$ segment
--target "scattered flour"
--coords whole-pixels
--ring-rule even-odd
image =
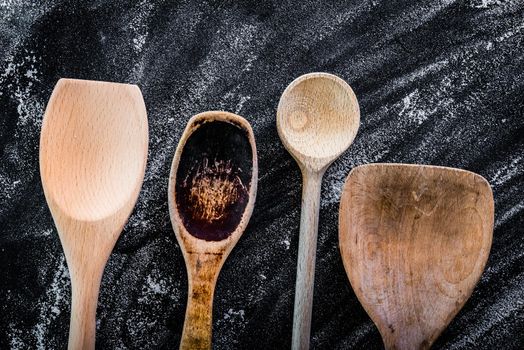
[[[28,348],[28,346],[22,339],[22,332],[19,328],[18,330],[14,324],[15,323],[10,323],[8,327],[8,332],[9,342],[11,349],[12,350],[24,350]]]
[[[520,214],[524,213],[524,200],[523,200],[508,210],[504,212],[496,218],[495,227],[496,228],[500,226],[517,215]]]
[[[498,42],[502,42],[518,34],[521,34],[524,28],[524,23],[522,24],[521,24],[514,29],[512,29],[499,36],[495,39]]]
[[[417,103],[420,96],[418,89],[416,89],[402,99],[403,106],[399,113],[400,115],[405,116],[417,124],[420,125],[431,115],[436,111],[436,108],[432,108],[431,110],[426,110],[417,108]]]
[[[135,82],[140,81],[143,75],[145,67],[143,51],[149,34],[148,29],[148,22],[150,18],[152,10],[154,9],[154,4],[147,0],[143,0],[135,6],[135,11],[136,15],[130,20],[129,26],[134,36],[132,40],[135,53],[139,56],[132,70],[132,78],[131,80]],[[102,36],[101,40],[104,41],[104,37]]]
[[[37,324],[35,326],[32,332],[36,339],[36,349],[47,349],[48,329],[49,327],[66,307],[69,303],[69,299],[66,295],[67,288],[70,283],[70,276],[66,265],[64,256],[62,255],[52,281],[45,294],[39,304],[40,306],[40,313]]]
[[[493,6],[501,5],[503,2],[504,1],[496,0],[476,0],[472,2],[472,7],[477,8],[485,9],[489,8]]]
[[[245,311],[241,309],[241,310],[236,311],[230,308],[226,314],[224,314],[224,320],[228,320],[237,319],[237,318],[242,321],[244,321]]]
[[[515,176],[524,172],[524,168],[523,155],[520,155],[513,158],[509,164],[502,165],[497,167],[493,169],[494,173],[489,179],[489,183],[495,188],[502,185],[507,181],[515,177]]]
[[[172,282],[164,279],[158,279],[158,276],[147,275],[146,283],[142,289],[142,296],[137,300],[140,302],[146,301],[152,297],[156,295],[166,295],[169,291],[168,287],[168,282]]]
[[[519,312],[524,306],[524,280],[521,275],[520,279],[508,281],[508,285],[497,291],[498,296],[492,296],[490,304],[484,306],[484,310],[476,315],[475,329],[470,332],[465,333],[465,336],[461,337],[451,344],[446,347],[449,349],[461,349],[475,345],[479,345],[483,340],[486,334],[496,325],[502,325]]]
[[[267,44],[276,44],[274,35],[278,30],[268,29],[265,22],[246,21],[217,11],[220,16],[215,33],[210,33],[208,52],[188,76],[184,94],[175,91],[166,101],[155,101],[151,95],[148,110],[151,133],[151,146],[145,184],[136,210],[129,223],[130,235],[119,242],[130,250],[112,256],[114,266],[108,268],[112,280],[122,284],[114,290],[132,285],[137,288],[136,295],[119,294],[117,315],[110,315],[104,310],[96,325],[104,327],[115,348],[128,348],[119,338],[124,333],[137,340],[161,327],[158,316],[149,310],[164,310],[166,297],[172,305],[179,306],[186,301],[180,299],[180,281],[147,264],[162,248],[151,245],[151,238],[170,225],[164,198],[169,167],[178,138],[188,118],[199,111],[222,108],[241,114],[257,104],[278,99],[273,87],[268,89],[262,75],[255,91],[247,91],[248,83],[230,80],[238,74],[257,74],[265,59]],[[403,160],[431,162],[441,152],[447,152],[446,143],[452,143],[456,148],[477,147],[460,142],[455,132],[464,132],[464,125],[458,124],[466,116],[474,116],[474,110],[486,96],[477,91],[469,92],[493,65],[481,66],[484,52],[499,53],[522,32],[524,25],[507,26],[502,23],[500,33],[488,39],[448,48],[428,62],[413,65],[412,70],[393,77],[365,92],[356,91],[362,106],[361,132],[349,150],[331,166],[324,178],[321,209],[332,211],[340,199],[343,183],[351,168],[364,163]],[[18,18],[28,3],[16,0],[0,0],[1,31],[10,39],[9,48],[0,53],[5,69],[0,75],[0,85],[11,84],[4,91],[17,106],[17,138],[13,145],[6,145],[4,159],[20,161],[35,149],[24,149],[24,134],[37,134],[45,102],[34,97],[42,77],[42,58],[30,50],[14,56],[12,49],[25,39],[23,28],[10,29],[11,20]],[[307,63],[305,67],[320,66],[360,83],[384,65],[389,54],[387,49],[396,38],[427,24],[456,1],[443,1],[428,8],[411,4],[396,16],[406,23],[392,26],[388,18],[358,36],[347,36],[346,48]],[[151,51],[156,35],[149,26],[155,9],[153,2],[142,1],[131,9],[128,25],[124,28],[131,38],[129,44],[133,54],[128,79],[139,83],[144,92],[154,93],[158,83],[169,82],[164,76],[148,82],[147,69],[178,62],[147,61],[159,52]],[[362,2],[351,8],[332,7],[299,22],[291,51],[297,50],[304,57],[290,55],[294,60],[310,58],[306,54],[318,44],[325,47],[362,14],[379,5]],[[70,303],[66,294],[70,282],[65,262],[62,257],[46,291],[39,299],[39,316],[31,334],[38,349],[49,348],[50,329]],[[298,232],[299,208],[287,209],[274,221],[250,229],[271,249],[255,252],[248,260],[259,267],[276,258],[287,259],[293,238]],[[253,277],[258,283],[249,298],[250,305],[237,304],[218,317],[217,326],[236,332],[246,329],[251,306],[265,301],[264,297],[271,292],[265,285],[285,286],[288,281],[293,285],[294,276],[285,265],[279,271],[261,270]],[[477,343],[493,324],[503,324],[512,313],[522,309],[518,302],[522,289],[512,286],[500,296],[481,322],[482,328],[469,339]],[[273,104],[268,102],[268,107],[254,116],[252,122],[256,133],[264,135],[259,140],[260,160],[271,165],[269,153],[282,150],[277,137],[267,138],[275,132]],[[496,191],[523,172],[521,156],[489,169],[487,176]],[[9,176],[0,170],[0,205],[17,196],[27,181],[25,176],[35,176],[36,170],[28,167],[23,176]],[[22,327],[14,321],[8,325],[8,342],[13,349],[32,347]],[[354,329],[343,346],[356,346],[373,331],[373,324],[367,322]],[[198,8],[190,13],[182,2],[180,13],[191,15],[187,22],[187,34],[193,33],[207,19]],[[524,202],[520,202],[497,216],[497,226],[523,213]],[[376,36],[378,40],[371,58],[347,52],[364,48],[358,46]],[[474,121],[471,133],[464,138],[471,139],[495,122],[487,117]],[[295,67],[286,57],[275,57],[281,74],[293,75]],[[48,12],[51,4],[25,17],[24,28],[30,28],[38,14]],[[481,9],[500,6],[502,1],[480,0],[471,2]],[[261,170],[260,193],[276,178]],[[292,305],[293,290],[285,290],[278,301],[287,307]],[[48,229],[30,233],[46,240],[55,231]],[[102,27],[97,34],[103,46],[110,42]],[[125,310],[138,300],[138,310],[129,315]],[[397,149],[404,142],[410,143],[411,151]],[[283,311],[275,306],[272,310],[281,318]],[[515,125],[512,119],[503,119],[502,124]],[[464,159],[454,159],[456,167],[464,164]],[[502,269],[491,268],[498,276],[507,270]],[[346,57],[354,58],[350,65],[341,61]],[[143,249],[134,249],[133,244],[145,245]],[[218,339],[225,348],[228,339]],[[491,9],[476,13],[494,13]],[[460,338],[459,345],[467,346]],[[486,86],[487,92],[494,86]]]
[[[51,235],[54,231],[52,228],[51,228],[44,230],[42,233],[42,237],[47,237]]]
[[[18,102],[17,111],[19,115],[18,123],[22,125],[27,124],[30,120],[34,122],[38,120],[35,116],[40,116],[43,112],[43,105],[40,100],[35,99],[32,93],[36,83],[40,81],[39,67],[41,63],[41,58],[35,56],[34,52],[27,49],[21,60],[16,63],[14,56],[8,56],[6,62],[7,65],[4,72],[0,76],[0,85],[6,84],[10,92],[10,98]]]

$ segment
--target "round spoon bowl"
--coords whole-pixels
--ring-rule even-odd
[[[317,160],[320,165],[328,165],[350,146],[357,134],[360,118],[358,102],[354,93],[349,85],[343,80],[336,76],[325,73],[310,73],[302,76],[293,81],[285,90],[279,102],[277,113],[277,126],[280,137],[288,151],[299,161],[303,163],[308,159]]]

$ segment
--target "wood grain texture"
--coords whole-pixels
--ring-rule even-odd
[[[493,188],[496,210],[493,244],[486,269],[469,300],[434,344],[434,350],[522,350],[524,346],[524,207],[524,138],[522,56],[524,2],[520,0],[416,1],[303,1],[299,4],[289,1],[110,1],[48,0],[44,1],[0,1],[0,316],[0,349],[61,349],[67,342],[70,312],[70,280],[60,242],[42,191],[38,169],[38,145],[43,112],[56,82],[62,77],[128,82],[140,86],[147,107],[150,136],[147,171],[137,204],[104,269],[97,313],[97,347],[104,349],[139,349],[156,350],[179,346],[188,294],[185,262],[170,221],[166,193],[173,154],[190,117],[211,108],[230,111],[245,117],[251,124],[257,143],[259,174],[256,206],[247,228],[221,270],[215,290],[213,306],[213,348],[219,350],[269,349],[290,350],[301,210],[302,179],[300,170],[279,139],[275,123],[275,113],[282,90],[300,74],[316,71],[333,73],[347,81],[358,97],[362,122],[353,144],[326,171],[322,181],[310,347],[317,350],[383,350],[382,338],[349,285],[338,247],[338,213],[343,184],[352,167],[379,162],[434,164],[466,169],[484,176]]]
[[[173,161],[170,174],[168,194],[169,209],[172,225],[184,256],[188,277],[189,293],[180,349],[211,349],[212,341],[212,321],[214,289],[221,269],[229,254],[240,238],[248,223],[253,210],[257,190],[258,168],[255,139],[250,125],[245,119],[232,113],[217,111],[212,111],[199,114],[191,118],[179,142]],[[188,215],[188,208],[197,214],[200,222],[201,214],[210,202],[216,206],[217,200],[224,200],[226,188],[222,185],[214,191],[208,191],[200,195],[207,196],[195,202],[181,201],[179,197],[183,195],[181,183],[189,182],[193,172],[179,171],[186,154],[192,137],[202,129],[214,125],[222,130],[224,123],[239,129],[243,135],[236,135],[231,139],[227,139],[223,134],[221,139],[202,138],[197,141],[205,145],[194,145],[193,149],[207,151],[194,159],[193,167],[199,167],[204,164],[206,176],[215,184],[224,179],[224,170],[230,175],[231,168],[224,169],[218,166],[223,160],[224,156],[233,158],[237,154],[247,150],[231,149],[235,154],[220,154],[217,145],[209,149],[206,144],[218,141],[231,142],[240,137],[246,137],[249,156],[248,164],[235,164],[243,174],[234,177],[247,176],[247,180],[243,185],[247,193],[247,200],[238,210],[239,217],[235,227],[224,238],[217,240],[215,236],[203,230],[219,230],[224,224],[220,219],[207,225],[192,226],[190,222],[196,218]],[[233,210],[237,203],[229,203],[224,210]],[[232,214],[220,211],[220,217]],[[241,196],[236,196],[234,200],[239,200]],[[205,219],[213,219],[214,215]],[[212,237],[208,241],[205,237]]]
[[[303,182],[297,269],[293,323],[292,349],[308,349],[310,340],[317,238],[321,183],[323,175],[329,165],[352,144],[358,130],[360,118],[359,107],[355,94],[347,83],[338,77],[325,73],[310,73],[297,78],[285,89],[280,100],[277,111],[277,130],[285,147],[295,159],[301,169]]]
[[[148,145],[148,130],[145,106],[138,86],[101,82],[61,79],[57,84],[49,101],[43,121],[40,143],[40,170],[44,192],[62,243],[71,278],[72,292],[71,321],[69,335],[69,349],[95,349],[95,319],[99,287],[106,262],[136,202],[145,171]]]
[[[277,110],[277,129],[281,140],[286,148],[295,159],[303,172],[323,173],[332,162],[351,145],[357,133],[360,121],[360,113],[357,99],[351,87],[342,79],[332,74],[324,73],[308,73],[297,78],[287,86],[281,96]]]
[[[379,329],[387,349],[428,349],[462,307],[471,294],[484,269],[491,248],[494,214],[494,207],[492,191],[487,181],[479,175],[467,171],[443,167],[394,164],[373,164],[356,167],[350,174],[345,184],[340,206],[339,241],[344,264],[352,286],[358,298]]]

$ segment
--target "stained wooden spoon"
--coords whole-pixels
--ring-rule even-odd
[[[340,204],[339,227],[340,247],[345,268],[352,286],[358,298],[378,328],[387,349],[428,349],[469,298],[485,266],[491,246],[494,215],[494,207],[492,191],[487,181],[479,175],[463,170],[442,167],[395,164],[372,164],[355,168],[347,178]]]
[[[254,136],[248,121],[234,114],[220,111],[212,111],[199,114],[191,118],[179,142],[173,161],[169,181],[168,198],[171,221],[186,262],[189,289],[186,313],[180,349],[210,349],[212,336],[212,309],[214,290],[220,270],[229,254],[246,228],[252,212],[256,196],[258,167]]]
[[[310,73],[302,76],[293,81],[285,90],[279,102],[277,113],[277,127],[279,135],[284,145],[297,162],[302,172],[303,181],[301,218],[294,311],[292,349],[305,349],[309,347],[314,277],[321,181],[324,173],[328,166],[344,152],[353,141],[358,130],[360,118],[358,102],[350,86],[344,81],[336,76],[325,73]]]
[[[60,237],[71,277],[72,293],[71,321],[69,335],[69,349],[95,349],[95,320],[99,287],[106,262],[136,202],[143,179],[146,163],[148,144],[148,129],[145,105],[139,87],[132,85],[79,80],[61,79],[57,84],[49,101],[43,120],[40,142],[40,170],[44,193]]]

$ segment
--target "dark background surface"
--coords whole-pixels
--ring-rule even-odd
[[[50,0],[38,2],[0,1],[0,349],[66,348],[70,310],[70,280],[59,240],[43,195],[38,168],[39,133],[45,105],[58,78],[67,77],[134,83],[140,86],[147,106],[150,130],[150,148],[145,180],[138,204],[111,256],[103,277],[97,314],[97,347],[101,349],[157,349],[178,347],[185,309],[187,283],[184,262],[169,221],[166,190],[170,165],[179,138],[189,117],[204,110],[221,109],[238,113],[251,121],[257,140],[259,163],[259,190],[254,213],[247,230],[223,267],[216,290],[214,309],[214,347],[218,349],[286,349],[290,346],[300,210],[301,179],[298,167],[279,141],[274,118],[280,94],[295,77],[311,71],[327,71],[343,77],[355,90],[361,107],[361,126],[354,144],[327,172],[323,181],[311,346],[320,349],[382,348],[380,335],[354,295],[344,271],[337,243],[338,204],[344,179],[353,166],[374,162],[422,163],[465,168],[485,176],[493,187],[496,205],[494,240],[488,265],[471,298],[435,344],[435,349],[523,349],[524,340],[524,199],[522,183],[524,176],[524,6],[521,0],[423,1],[352,1],[321,5],[314,1],[239,2],[99,1],[74,3]]]

